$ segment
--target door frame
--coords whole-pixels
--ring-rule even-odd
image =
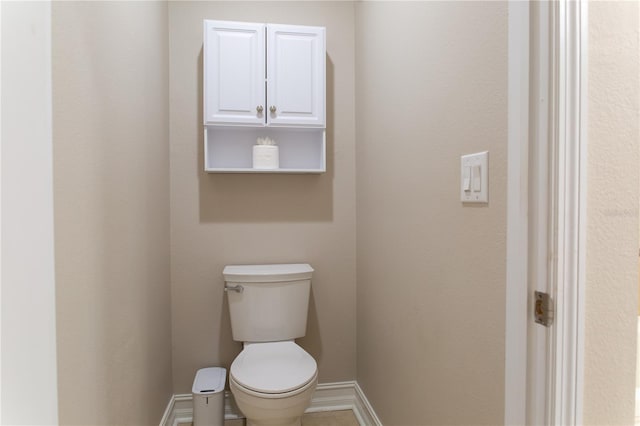
[[[0,285],[1,358],[0,369],[0,424],[58,424],[58,378],[57,363],[53,196],[53,170],[51,21],[52,3],[48,0],[37,2],[0,2],[0,37],[2,41],[0,95],[2,107],[0,113],[0,158],[0,202],[1,206]]]
[[[551,136],[552,150],[550,195],[555,204],[549,231],[553,233],[551,251],[555,253],[552,274],[552,295],[555,301],[555,326],[551,328],[550,364],[547,368],[551,393],[548,397],[551,424],[566,425],[582,424],[583,405],[584,325],[585,319],[584,310],[586,243],[587,147],[587,75],[588,3],[583,0],[552,3],[552,38],[555,48],[552,57],[555,63],[553,75],[552,108],[556,108]]]
[[[533,19],[531,2],[509,1],[508,120],[507,256],[505,364],[505,424],[528,424],[534,418],[550,425],[573,425],[582,423],[584,336],[584,291],[586,231],[586,87],[588,19],[587,1],[561,1],[548,3],[548,19]],[[554,325],[542,333],[544,348],[540,349],[540,339],[531,339],[532,303],[532,275],[543,281],[555,304]],[[532,61],[532,33],[549,42],[540,44],[536,53],[545,59],[541,62]],[[532,253],[541,251],[548,254],[547,262],[531,262]],[[541,156],[535,144],[542,139],[548,143],[548,154]],[[548,96],[540,97],[540,88],[548,86]],[[536,213],[542,208],[548,212],[543,220]]]

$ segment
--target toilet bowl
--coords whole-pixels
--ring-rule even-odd
[[[311,277],[313,270],[308,264],[289,264],[285,265],[243,265],[227,266],[223,272],[229,302],[233,339],[244,343],[243,349],[233,362],[229,374],[230,388],[238,407],[246,417],[248,426],[300,426],[303,413],[310,404],[317,384],[317,364],[313,357],[295,343],[294,339],[305,335]]]
[[[230,388],[240,409],[246,416],[248,426],[276,425],[285,426],[300,426],[301,417],[310,403],[317,384],[317,364],[309,354],[292,341],[279,342],[257,343],[246,344],[244,349],[233,362],[230,371]]]

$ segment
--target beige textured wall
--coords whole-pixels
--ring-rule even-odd
[[[315,268],[307,334],[300,342],[318,361],[320,383],[355,379],[355,285],[355,185],[354,8],[351,2],[172,2],[169,6],[170,70],[171,222],[171,252],[173,359],[174,393],[190,392],[196,369],[214,365],[228,367],[241,348],[240,343],[232,342],[228,306],[223,291],[222,268],[227,264],[308,262]],[[328,172],[321,175],[243,175],[207,174],[203,171],[202,85],[202,19],[212,19],[327,26],[327,136]]]
[[[501,424],[504,418],[504,348],[506,228],[507,82],[507,2],[362,2],[356,8],[357,158],[357,276],[357,380],[385,425]],[[459,197],[460,154],[489,150],[490,185],[488,206],[462,206]]]
[[[635,359],[637,302],[638,210],[639,204],[638,189],[640,157],[640,72],[639,15],[637,2],[589,2],[588,157],[586,331],[584,424],[600,425],[633,424],[634,416]]]
[[[158,424],[171,394],[171,342],[169,264],[168,24],[166,3],[142,2],[54,2],[52,15],[55,239],[60,424],[96,425],[101,424],[136,425]],[[37,392],[34,388],[34,404],[37,404]]]

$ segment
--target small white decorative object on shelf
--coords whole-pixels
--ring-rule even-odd
[[[266,137],[266,138],[257,138],[257,144],[253,146],[253,169],[260,169],[271,170],[279,168],[279,152],[278,147],[273,139]]]

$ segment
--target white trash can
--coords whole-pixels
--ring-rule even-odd
[[[193,399],[193,426],[224,426],[224,391],[226,379],[226,368],[212,367],[198,370],[195,377],[192,389]]]

